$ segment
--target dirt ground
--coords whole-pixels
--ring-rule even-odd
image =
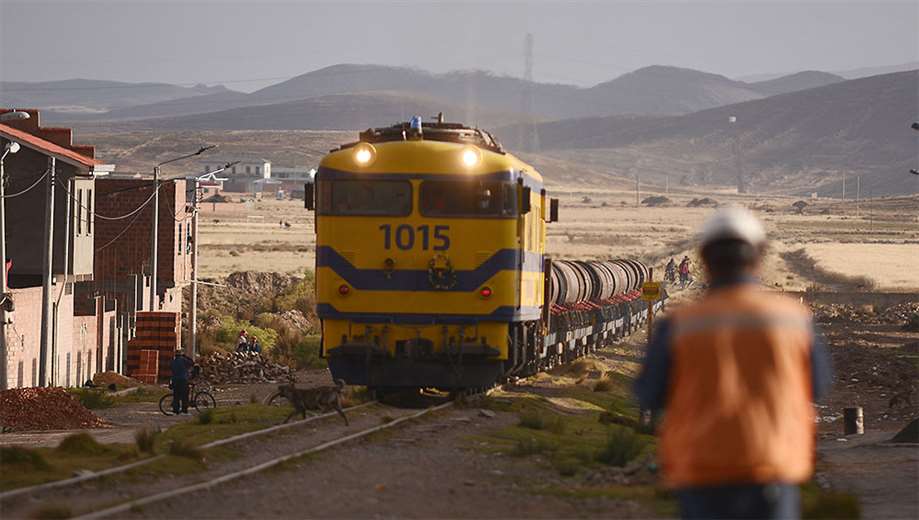
[[[783,255],[801,250],[806,259],[827,273],[845,277],[865,277],[880,291],[919,292],[919,270],[910,267],[919,251],[919,224],[915,216],[919,211],[919,196],[863,202],[858,217],[853,216],[851,206],[835,200],[813,200],[806,214],[800,215],[790,206],[796,199],[788,197],[742,197],[735,194],[721,194],[711,197],[721,204],[742,204],[754,210],[765,222],[770,238],[769,253],[764,270],[764,283],[781,290],[802,290],[820,282],[801,274],[800,266],[790,266]],[[584,259],[623,257],[639,258],[656,266],[659,273],[670,256],[692,255],[694,233],[713,209],[706,207],[686,207],[691,200],[703,196],[698,193],[667,194],[673,203],[662,207],[636,207],[634,192],[610,190],[556,187],[550,193],[561,198],[560,222],[548,227],[548,252],[559,257]],[[235,202],[203,205],[200,223],[201,268],[203,277],[220,277],[237,270],[260,270],[268,272],[298,273],[313,266],[315,239],[312,213],[302,208],[302,201],[253,200],[241,195],[232,195]]]
[[[515,420],[509,413],[487,418],[468,410],[417,423],[394,434],[346,446],[280,470],[258,476],[260,485],[238,481],[176,503],[150,506],[132,514],[141,517],[434,517],[649,517],[656,513],[629,499],[589,498],[571,499],[540,491],[533,483],[557,483],[557,473],[524,460],[488,455],[469,449],[469,437],[495,430]],[[721,204],[740,203],[754,210],[765,223],[771,240],[761,277],[766,286],[783,291],[865,291],[915,294],[911,301],[919,302],[919,196],[862,201],[810,200],[802,215],[791,208],[797,197],[761,195],[739,196],[728,192],[642,191],[640,198],[663,194],[672,202],[658,207],[636,206],[635,193],[626,186],[609,189],[549,182],[550,195],[561,197],[560,222],[549,226],[548,253],[560,257],[581,259],[623,257],[639,258],[653,265],[658,279],[668,258],[690,255],[696,281],[704,279],[693,246],[693,234],[713,208],[687,206],[694,199],[709,197]],[[889,446],[883,443],[908,421],[919,416],[919,393],[907,404],[889,405],[894,393],[916,382],[919,333],[904,332],[902,325],[873,319],[885,309],[877,304],[865,318],[833,318],[821,323],[836,369],[833,391],[820,405],[818,471],[821,484],[858,495],[866,518],[916,518],[918,470],[915,447]],[[302,201],[253,200],[247,196],[231,195],[235,202],[203,205],[200,221],[201,277],[218,279],[235,270],[298,273],[313,267],[315,239],[312,213],[304,210]],[[642,333],[597,357],[602,370],[633,376],[640,367],[644,338]],[[103,413],[123,433],[165,420],[149,403]],[[126,158],[146,154],[155,159],[161,143],[158,137],[129,135],[109,148]],[[220,388],[217,398],[221,405],[231,406],[270,394],[274,385],[232,385]],[[862,437],[843,437],[840,413],[847,405],[864,407],[867,433]],[[557,374],[541,376],[528,383],[528,390],[549,395],[553,385],[578,385],[592,382]],[[300,153],[296,136],[283,140],[291,165],[318,158],[328,141]],[[327,371],[304,373],[304,385],[328,383]],[[673,292],[678,299],[698,294],[699,283],[690,290]]]
[[[131,516],[145,518],[193,517],[198,518],[290,518],[294,517],[351,518],[559,518],[586,517],[648,518],[652,513],[634,501],[610,499],[569,499],[538,491],[559,483],[559,477],[553,471],[538,467],[525,459],[497,456],[470,449],[470,438],[513,423],[518,419],[512,414],[499,414],[493,418],[485,418],[474,409],[454,411],[417,423],[371,441],[351,444],[260,476],[257,489],[245,481],[236,481],[195,495],[195,500],[152,505]]]
[[[740,196],[728,193],[703,194],[686,192],[666,194],[672,203],[661,207],[635,207],[635,192],[554,185],[550,193],[561,198],[560,222],[549,227],[549,253],[570,258],[638,257],[656,266],[659,274],[670,255],[679,259],[686,253],[694,262],[694,278],[703,280],[691,237],[712,209],[686,206],[693,199],[707,195],[721,203],[740,203],[754,210],[765,222],[771,241],[762,271],[763,284],[779,291],[852,291],[914,293],[912,301],[919,302],[919,269],[913,268],[919,253],[919,196],[861,201],[856,215],[855,201],[810,200],[802,215],[791,207],[797,198],[778,196]],[[842,437],[841,412],[845,406],[862,406],[865,410],[867,438],[889,438],[912,418],[919,417],[919,394],[914,395],[910,404],[888,405],[903,380],[915,384],[918,334],[901,331],[902,324],[875,323],[870,319],[835,319],[819,324],[828,341],[836,372],[832,394],[820,404],[820,472],[832,488],[858,494],[867,518],[898,518],[913,505],[904,497],[916,497],[918,468],[914,459],[893,449]],[[293,272],[312,265],[314,238],[311,213],[305,211],[299,201],[267,201],[214,205],[202,220],[202,266],[211,277],[241,268]],[[637,371],[641,351],[626,347],[607,360],[627,374]],[[876,456],[876,452],[897,456]]]

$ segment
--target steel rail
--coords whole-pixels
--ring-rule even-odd
[[[166,456],[161,454],[127,464],[85,474],[67,479],[52,481],[32,486],[13,489],[0,493],[0,501],[12,497],[80,483],[113,474],[119,473],[157,461]],[[207,449],[282,430],[299,426],[322,419],[338,416],[337,411],[324,414],[315,415],[302,420],[273,426],[210,442],[199,447],[201,449]],[[359,409],[380,403],[377,401],[371,401],[343,409],[346,412]]]
[[[456,401],[450,401],[443,404],[424,409],[418,412],[397,418],[390,422],[379,425],[302,450],[270,460],[248,468],[224,475],[218,478],[128,501],[118,505],[76,516],[71,520],[88,520],[102,518],[115,514],[127,512],[135,508],[185,494],[207,489],[226,482],[230,481],[268,469],[288,461],[325,450],[350,441],[361,438],[386,429],[391,428],[399,424],[454,405]]]

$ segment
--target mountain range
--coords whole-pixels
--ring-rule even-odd
[[[118,121],[153,118],[175,118],[174,125],[168,121],[160,121],[150,126],[178,128],[196,121],[185,116],[205,114],[197,124],[215,128],[238,129],[251,128],[249,120],[239,118],[252,112],[237,109],[259,106],[266,112],[282,115],[289,102],[311,100],[305,105],[324,106],[319,97],[359,95],[354,102],[360,105],[367,95],[382,96],[381,101],[388,103],[380,114],[401,112],[405,99],[427,99],[434,105],[461,109],[460,114],[470,121],[494,121],[501,115],[517,114],[505,122],[528,118],[548,120],[596,115],[636,114],[670,115],[686,113],[840,81],[841,77],[822,72],[808,71],[769,81],[747,83],[716,74],[669,66],[652,66],[643,68],[588,88],[564,84],[531,82],[481,71],[464,71],[436,74],[413,68],[372,65],[341,64],[313,71],[247,94],[217,87],[211,92],[180,87],[170,94],[157,92],[163,98],[144,103],[130,103],[140,94],[148,94],[153,87],[142,86],[136,94],[121,85],[104,86],[104,97],[89,89],[72,88],[57,90],[43,84],[36,86],[36,97],[29,99],[23,95],[28,89],[20,84],[12,92],[0,83],[0,103],[15,106],[26,105],[52,109],[46,118],[58,122],[95,121]],[[324,115],[321,124],[313,124],[311,118],[304,119],[294,127],[304,129],[326,128],[330,123]],[[532,96],[532,112],[524,117],[524,96]],[[343,129],[353,120],[345,119],[331,125]],[[58,110],[62,107],[84,106],[85,110]],[[373,120],[372,124],[388,124],[391,120]],[[81,92],[86,98],[80,103]]]
[[[542,153],[573,159],[579,156],[584,164],[596,162],[625,177],[640,171],[646,180],[663,183],[665,176],[685,185],[734,185],[738,159],[755,188],[799,194],[814,192],[841,195],[843,176],[860,176],[862,193],[875,195],[919,192],[919,178],[906,172],[919,166],[919,134],[909,129],[912,122],[919,120],[919,71],[915,70],[850,80],[677,116],[618,116],[578,118],[543,123],[536,126]],[[498,137],[511,149],[522,147],[520,127],[511,125],[497,130]]]
[[[597,182],[601,176],[628,178],[640,174],[651,183],[672,179],[679,185],[733,185],[739,162],[754,189],[802,194],[817,190],[825,194],[840,194],[843,176],[860,176],[864,194],[913,193],[919,191],[918,178],[903,172],[919,166],[916,133],[908,130],[910,122],[919,120],[919,70],[850,79],[821,71],[805,71],[759,81],[740,81],[716,74],[668,66],[645,67],[591,87],[534,82],[477,71],[434,74],[413,68],[344,64],[313,71],[248,94],[219,87],[187,87],[159,84],[130,84],[76,80],[38,84],[0,83],[0,104],[52,108],[43,114],[44,121],[70,124],[81,130],[104,132],[128,130],[165,132],[243,130],[355,130],[443,112],[451,120],[494,129],[510,150],[526,150],[533,141],[523,143],[524,125],[536,125],[540,151],[523,155],[551,176],[577,177],[579,168],[588,173],[585,182]],[[532,96],[532,113],[525,113],[523,100]]]
[[[104,114],[114,109],[180,99],[184,99],[228,92],[224,86],[209,87],[202,84],[188,87],[162,83],[131,83],[111,81],[80,79],[60,80],[62,81],[25,82],[0,81],[0,106],[40,108],[48,112]]]

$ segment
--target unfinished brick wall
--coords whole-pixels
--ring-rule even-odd
[[[97,318],[93,316],[73,316],[73,293],[68,294],[65,286],[61,284],[52,287],[52,309],[57,308],[56,313],[52,310],[52,319],[56,318],[56,323],[52,322],[49,332],[49,348],[47,364],[48,383],[57,386],[79,386],[96,371],[98,335]],[[10,289],[16,310],[11,316],[12,323],[6,326],[6,335],[8,350],[8,384],[12,387],[26,387],[37,386],[39,382],[40,345],[42,305],[42,287],[30,287],[19,289]]]
[[[114,221],[96,218],[95,225],[95,259],[94,280],[102,284],[134,274],[151,272],[149,266],[151,246],[152,208],[150,204],[133,217]],[[185,180],[163,182],[159,198],[158,259],[158,285],[161,289],[186,284],[190,278],[190,257],[188,253],[187,232],[190,221],[185,212]],[[148,179],[97,179],[95,198],[97,214],[112,216],[128,214],[144,203],[153,194],[152,181]]]
[[[16,307],[15,312],[8,315],[12,323],[7,325],[5,329],[8,351],[8,383],[10,387],[25,387],[38,386],[38,369],[41,323],[41,287],[30,287],[21,289],[9,289]]]

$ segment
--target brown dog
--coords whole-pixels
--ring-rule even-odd
[[[299,413],[305,419],[308,410],[323,412],[333,409],[342,417],[348,426],[349,421],[342,408],[342,394],[345,384],[343,380],[337,379],[334,386],[327,386],[304,389],[297,389],[293,383],[278,386],[279,393],[294,407],[294,411],[285,419],[284,424]]]

